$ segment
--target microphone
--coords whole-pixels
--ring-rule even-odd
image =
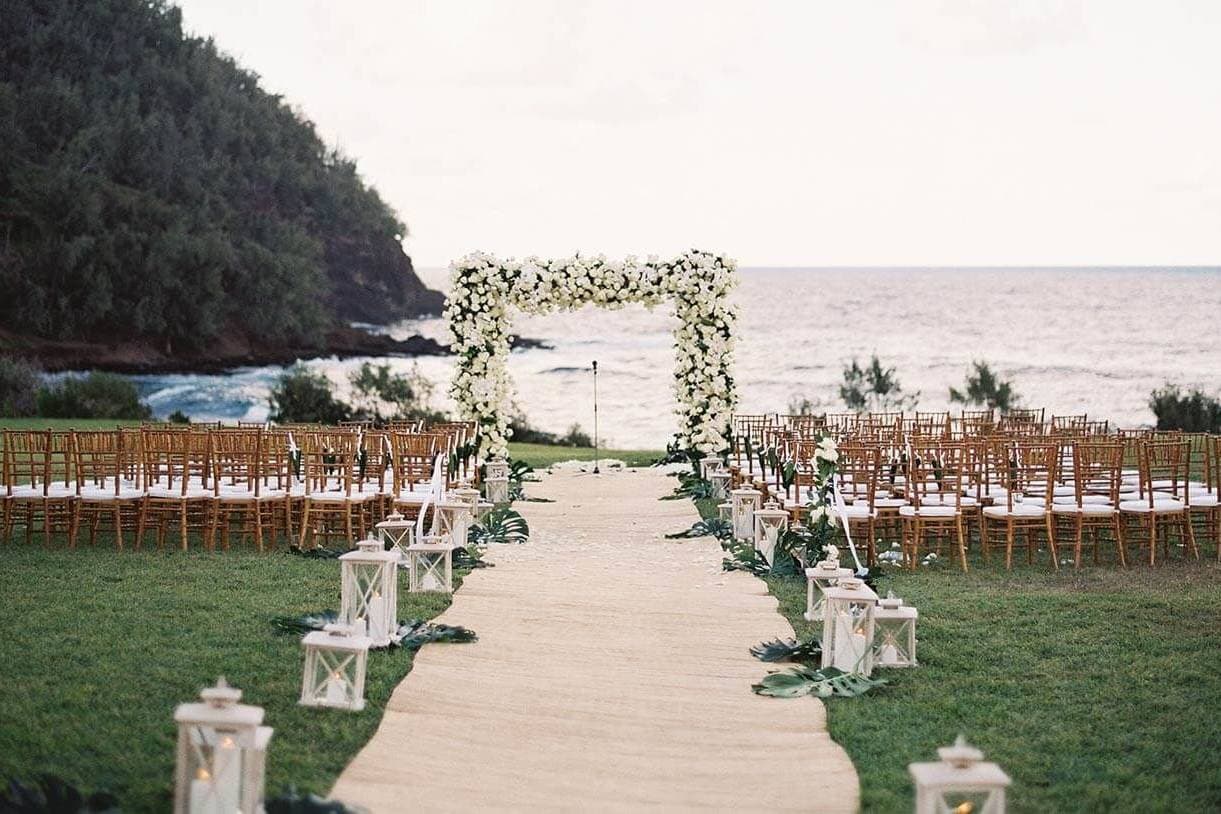
[[[592,361],[593,379],[593,396],[594,418],[594,447],[595,453],[593,474],[599,474],[598,459],[599,448],[598,427],[597,383],[597,375],[598,365],[596,360]]]

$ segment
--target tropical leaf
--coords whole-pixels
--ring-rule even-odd
[[[327,800],[311,794],[299,795],[294,787],[288,791],[275,798],[266,799],[264,807],[266,814],[356,814],[360,810],[350,808],[339,801]]]
[[[535,473],[534,467],[521,460],[513,460],[510,464],[510,470],[509,477],[511,481],[523,482],[524,481],[537,481],[537,478],[529,477]]]
[[[36,784],[30,785],[11,779],[6,789],[0,789],[0,812],[7,814],[87,814],[119,812],[120,808],[117,799],[109,793],[101,792],[86,796],[76,788],[57,776],[48,774],[40,777]]]
[[[743,570],[758,576],[767,576],[770,571],[770,567],[763,555],[750,545],[738,542],[730,542],[726,549],[730,555],[722,560],[723,571]]]
[[[760,660],[766,662],[794,661],[815,659],[821,655],[821,642],[817,637],[813,637],[803,642],[799,642],[795,639],[778,639],[762,642],[750,648],[751,655]]]
[[[688,529],[680,532],[664,535],[668,539],[683,539],[710,536],[723,540],[732,537],[732,523],[718,518],[708,518],[696,522]]]
[[[751,688],[757,694],[785,698],[791,698],[814,695],[823,699],[833,696],[856,697],[886,684],[886,679],[873,679],[860,674],[846,673],[835,668],[816,669],[805,666],[798,666],[787,672],[771,673]]]
[[[671,495],[664,496],[659,500],[676,500],[688,498],[695,500],[710,498],[712,494],[712,484],[695,474],[689,473],[679,473],[680,484]]]
[[[477,641],[476,632],[463,627],[429,623],[417,618],[401,622],[396,634],[392,637],[390,646],[416,650],[428,642],[467,643]]]
[[[490,563],[483,560],[482,552],[471,546],[466,547],[457,547],[452,550],[452,567],[455,569],[472,569],[494,567],[495,563]]]
[[[338,622],[338,613],[329,609],[313,614],[306,614],[298,616],[276,616],[271,619],[271,623],[276,633],[280,635],[299,635],[318,630],[322,630],[326,625]]]
[[[481,523],[475,523],[469,528],[468,543],[477,545],[500,544],[516,544],[525,543],[529,537],[529,527],[524,517],[518,512],[507,506],[502,506],[490,511]]]
[[[292,545],[287,549],[290,554],[303,557],[309,559],[336,559],[345,553],[354,549],[343,550],[331,549],[320,546],[308,549],[303,549],[296,545]]]

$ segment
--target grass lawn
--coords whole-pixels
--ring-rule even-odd
[[[334,560],[313,560],[282,553],[260,555],[236,549],[220,554],[145,551],[116,553],[108,544],[71,551],[0,544],[0,685],[0,783],[12,777],[30,780],[49,771],[87,791],[108,790],[117,795],[124,811],[163,812],[171,806],[175,737],[174,708],[223,675],[244,692],[243,700],[266,708],[266,723],[275,728],[268,759],[267,793],[274,796],[290,786],[324,795],[346,763],[372,736],[392,689],[410,669],[413,655],[403,650],[370,653],[365,710],[358,713],[298,707],[303,657],[299,637],[275,635],[269,621],[273,616],[339,608],[339,563]],[[448,595],[407,593],[405,574],[399,590],[399,618],[432,618],[449,605]]]
[[[558,462],[573,460],[593,461],[595,451],[591,448],[583,448],[517,443],[509,443],[509,456],[515,460],[522,460],[536,468],[544,468]],[[624,461],[629,467],[648,466],[665,453],[661,450],[628,450],[600,449],[597,454],[600,460],[616,459]]]
[[[1205,547],[1203,561],[1126,569],[1111,566],[1053,571],[1047,566],[1023,566],[1010,571],[974,560],[967,575],[947,560],[915,572],[889,567],[877,581],[881,593],[891,590],[919,609],[917,669],[876,671],[891,684],[860,698],[833,698],[827,701],[829,733],[849,752],[861,779],[863,812],[909,812],[915,804],[907,764],[936,759],[936,748],[951,743],[961,731],[1014,778],[1009,803],[1011,811],[1213,811],[1221,809],[1221,767],[1215,755],[1221,720],[1221,573],[1210,545]],[[822,633],[805,621],[805,578],[771,577],[767,584],[800,638]],[[696,502],[703,516],[716,514],[715,500]],[[760,676],[774,667],[760,663]]]

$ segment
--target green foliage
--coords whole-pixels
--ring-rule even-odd
[[[719,540],[726,540],[732,538],[732,524],[728,521],[715,517],[697,521],[689,529],[679,532],[664,535],[668,539],[681,539],[696,538],[706,536],[712,536]]]
[[[37,408],[37,394],[41,384],[41,377],[38,370],[24,360],[4,356],[0,356],[0,416],[24,417],[35,415]]]
[[[509,446],[511,459],[525,461],[537,468],[545,468],[558,462],[572,460],[591,461],[595,458],[594,449],[563,447],[523,443],[514,440]],[[602,449],[598,451],[598,458],[604,461],[610,459],[623,460],[628,467],[650,466],[660,454],[658,450],[636,450]]]
[[[0,812],[7,814],[116,814],[120,811],[117,799],[109,793],[101,792],[86,796],[73,786],[55,775],[43,775],[35,786],[12,779],[6,788],[0,790]]]
[[[815,415],[822,411],[817,410],[815,402],[807,397],[792,397],[788,403],[788,415]]]
[[[1150,397],[1149,405],[1156,418],[1156,427],[1160,430],[1180,430],[1188,432],[1203,432],[1216,433],[1221,432],[1221,401],[1196,389],[1184,394],[1178,386],[1167,384],[1163,388],[1153,391]]]
[[[175,410],[166,417],[166,421],[173,424],[190,424],[190,417],[180,410]]]
[[[282,422],[318,422],[332,424],[351,419],[352,409],[333,395],[331,382],[323,372],[315,372],[300,363],[281,374],[272,389],[269,398],[271,410],[270,420]]]
[[[426,643],[432,642],[455,643],[467,643],[477,641],[478,637],[475,632],[464,627],[437,623],[430,623],[415,618],[401,623],[391,642],[391,646],[404,648],[410,650],[417,650]]]
[[[94,371],[83,377],[67,376],[54,383],[46,385],[38,394],[37,411],[40,416],[63,418],[105,418],[129,420],[147,419],[151,417],[151,409],[141,401],[136,387],[132,381],[120,375]]]
[[[323,629],[326,625],[338,623],[338,612],[329,609],[316,613],[293,616],[289,615],[279,615],[272,617],[271,624],[274,631],[277,635],[300,635]]]
[[[540,430],[532,426],[524,415],[519,412],[511,420],[512,438],[519,443],[578,448],[594,448],[591,436],[582,430],[579,424],[572,424],[565,434],[552,433]]]
[[[859,674],[845,673],[835,668],[817,669],[802,665],[788,671],[770,674],[752,687],[753,692],[762,695],[783,698],[791,698],[813,695],[821,698],[834,696],[855,697],[887,684],[886,679],[873,679]]]
[[[680,484],[672,494],[661,497],[660,500],[674,500],[690,498],[694,500],[710,498],[712,494],[712,486],[710,482],[693,473],[678,473]]]
[[[918,401],[919,393],[904,394],[893,367],[884,368],[875,353],[866,368],[862,368],[855,358],[843,370],[843,383],[839,389],[840,397],[848,409],[855,412],[892,411],[913,408]]]
[[[277,797],[265,801],[265,814],[357,814],[358,810],[350,808],[338,801],[324,799],[312,794],[300,795],[295,788],[290,788],[287,792]]]
[[[742,570],[760,577],[769,575],[771,567],[761,553],[751,544],[731,540],[722,544],[729,556],[722,559],[722,570],[727,571]]]
[[[519,513],[506,505],[491,510],[482,521],[472,524],[468,533],[468,542],[473,545],[504,544],[518,544],[527,542],[529,535],[529,529],[526,519]]]
[[[765,662],[796,661],[811,660],[818,658],[821,654],[821,641],[816,637],[812,637],[800,643],[795,639],[776,639],[763,642],[750,648],[750,653],[756,658]]]
[[[183,35],[181,10],[164,0],[10,0],[0,14],[0,217],[4,238],[0,259],[0,323],[54,338],[146,339],[166,348],[200,348],[231,330],[261,340],[297,338],[309,341],[335,317],[371,320],[336,301],[336,291],[400,303],[415,277],[399,241],[407,230],[375,192],[364,185],[352,161],[325,147],[312,126],[210,41]]]
[[[435,419],[440,416],[426,407],[432,392],[432,384],[422,377],[414,366],[410,373],[393,373],[389,364],[374,365],[366,361],[349,378],[353,393],[352,415],[356,417],[380,422],[392,420]]]
[[[1006,412],[1017,405],[1019,398],[1012,388],[1011,382],[1000,380],[985,361],[972,361],[972,370],[968,372],[963,392],[951,387],[948,392],[951,401],[966,405],[987,407]]]

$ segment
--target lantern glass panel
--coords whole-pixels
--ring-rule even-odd
[[[875,627],[874,648],[875,666],[890,667],[907,667],[916,666],[915,632],[916,618],[913,608],[901,608],[894,611],[880,609],[875,612]]]

